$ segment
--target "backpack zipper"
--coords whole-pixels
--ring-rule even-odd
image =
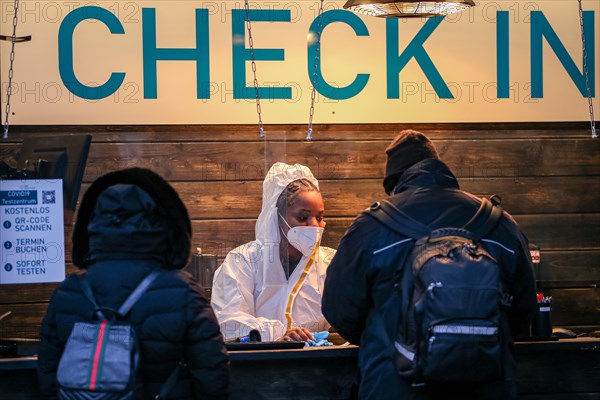
[[[431,353],[433,344],[436,339],[436,336],[431,336],[428,341],[428,352]]]
[[[431,282],[427,288],[427,293],[430,293],[431,297],[433,297],[433,291],[435,288],[439,288],[443,287],[443,286],[442,282],[438,282]]]

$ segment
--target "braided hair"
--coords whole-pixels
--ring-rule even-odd
[[[314,183],[307,179],[303,178],[290,182],[287,186],[282,192],[278,198],[276,204],[277,209],[282,213],[286,213],[287,208],[291,206],[300,193],[310,191],[315,191],[319,192],[318,187]]]

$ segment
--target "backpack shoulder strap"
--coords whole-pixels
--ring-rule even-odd
[[[142,281],[134,290],[120,307],[117,312],[120,317],[124,317],[131,309],[135,303],[136,303],[151,284],[160,274],[160,272],[155,270],[145,277]]]
[[[427,226],[416,220],[399,209],[387,200],[376,203],[367,210],[367,214],[373,217],[389,229],[393,231],[417,240],[423,237],[430,236],[432,230]],[[473,240],[479,240],[487,235],[496,227],[502,216],[502,209],[486,198],[482,198],[480,206],[475,214],[462,228],[472,233]]]
[[[486,198],[483,197],[479,208],[475,214],[462,228],[471,232],[474,240],[480,240],[491,232],[496,227],[502,216],[502,210],[499,206],[492,204],[492,202]]]
[[[376,203],[365,212],[377,220],[392,231],[417,240],[430,235],[431,231],[429,227],[414,219],[399,209],[393,204],[387,200],[383,200],[380,202]]]
[[[91,287],[86,274],[82,274],[77,276],[84,294],[92,304],[95,310],[94,314],[101,320],[105,320],[106,318],[100,307],[98,305],[95,298]]]
[[[160,275],[160,271],[154,271],[147,276],[142,281],[134,290],[120,307],[117,312],[120,317],[125,316],[148,288],[153,281]],[[95,315],[101,320],[107,319],[105,315],[102,311],[102,307],[99,306],[96,300],[86,274],[78,275],[78,276],[81,287],[87,299],[91,302],[95,309]]]

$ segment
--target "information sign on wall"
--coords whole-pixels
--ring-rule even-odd
[[[0,180],[1,263],[0,268],[0,284],[56,282],[64,280],[65,275],[64,228],[63,215],[62,180]]]

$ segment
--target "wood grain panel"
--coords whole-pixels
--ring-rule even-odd
[[[546,250],[557,249],[593,249],[598,247],[598,238],[600,234],[600,215],[596,214],[586,215],[580,214],[548,215],[525,215],[517,216],[516,220],[531,242]],[[222,256],[229,250],[238,245],[254,239],[254,220],[211,220],[209,221],[193,221],[193,241],[194,247],[201,247],[207,251]],[[324,245],[335,248],[353,218],[328,218],[323,243]]]
[[[47,307],[47,303],[30,303],[25,304],[0,305],[0,315],[5,313],[11,311],[10,315],[4,319],[0,325],[0,338],[20,338],[35,339],[39,338],[39,331],[42,319],[45,314]]]
[[[600,250],[552,251],[542,250],[542,264],[536,268],[536,274],[538,281],[538,290],[543,291],[563,288],[589,288],[600,287]],[[0,293],[0,304],[9,304],[33,302],[44,302],[49,300],[52,293],[59,283],[44,283],[42,284],[16,284],[4,286]],[[219,243],[216,247],[206,246],[204,251],[211,252],[215,249],[222,249],[219,259],[220,263],[227,251],[226,245],[216,241],[214,242]],[[78,270],[68,261],[65,272],[69,274]],[[230,245],[238,245],[242,243],[235,242]],[[600,315],[598,315],[597,321],[600,322]]]
[[[0,147],[0,159],[12,167],[16,167],[17,161],[17,157],[21,149],[21,145],[16,143],[4,143],[4,141]]]
[[[594,180],[584,177],[551,177],[543,179],[529,178],[461,179],[460,184],[463,189],[480,196],[499,195],[502,199],[502,207],[513,214],[580,213],[591,213],[600,212],[600,179]],[[173,187],[177,190],[185,204],[192,219],[232,218],[255,218],[260,214],[262,198],[262,182],[254,181],[237,181],[233,182],[174,182]],[[319,182],[325,205],[326,217],[354,217],[375,202],[387,197],[379,179],[358,180],[354,179],[345,180],[323,180]]]
[[[226,142],[204,143],[193,142],[163,143],[92,143],[84,181],[89,182],[106,173],[118,169],[135,166],[153,169],[170,181],[239,180],[262,180],[267,169],[275,162],[300,163],[309,167],[318,179],[382,178],[384,174],[386,141],[357,141],[335,142],[263,142],[233,143]],[[546,176],[600,175],[600,149],[585,139],[527,140],[462,140],[447,139],[434,141],[442,157],[459,177],[476,178]]]
[[[600,287],[600,251],[594,250],[562,251],[549,251],[542,249],[542,264],[535,270],[538,278],[538,289],[544,291],[555,289],[591,288]],[[9,304],[33,302],[43,302],[48,300],[58,283],[38,283],[34,284],[24,284],[4,285],[0,291],[0,304]],[[204,247],[204,251],[208,253],[214,252],[219,254],[219,264],[230,249],[224,242],[217,241]],[[67,275],[77,270],[71,263],[67,262]],[[246,242],[236,241],[231,241],[231,246],[236,246]],[[598,315],[598,323],[600,323],[600,315]]]
[[[57,282],[55,283],[16,284],[3,285],[0,294],[0,306],[5,306],[9,308],[13,305],[19,304],[45,302],[49,301],[54,290],[61,283]],[[0,327],[4,322],[4,321],[0,322]]]
[[[153,142],[105,143],[92,141],[84,181],[89,182],[104,174],[118,169],[136,166],[153,169],[170,181],[239,180],[262,180],[268,167],[276,161],[308,165],[318,179],[383,178],[385,163],[384,151],[389,141],[325,141],[303,142],[284,141],[250,142]],[[586,139],[559,139],[537,140],[531,139],[481,140],[457,140],[448,136],[444,139],[434,140],[442,158],[448,163],[459,177],[475,178],[547,176],[600,175],[600,147]],[[7,145],[6,157],[10,162],[14,162],[17,145]]]
[[[515,219],[531,243],[535,243],[544,249],[550,250],[559,249],[597,249],[600,245],[600,214],[553,214],[551,215],[516,215]]]
[[[313,124],[314,140],[390,140],[403,129],[414,129],[425,133],[433,139],[450,136],[455,139],[485,138],[489,139],[528,138],[534,136],[538,139],[565,138],[565,137],[589,139],[591,135],[589,122],[546,122],[524,123],[431,123],[409,124]],[[20,141],[26,135],[57,135],[81,133],[92,133],[95,141],[112,142],[127,142],[142,141],[146,142],[179,141],[256,141],[258,137],[258,129],[256,125],[89,125],[18,126],[12,125],[9,141]],[[307,126],[303,124],[289,125],[264,125],[267,140],[287,140],[304,141],[307,135]]]
[[[516,218],[532,243],[539,245],[542,249],[542,281],[575,281],[582,280],[588,286],[590,281],[598,281],[600,270],[598,262],[597,240],[600,228],[600,215],[562,215],[549,217],[544,215],[521,215]],[[232,249],[255,238],[254,229],[255,220],[213,220],[193,221],[193,248],[201,247],[205,253],[217,254],[221,260]],[[3,286],[0,292],[0,304],[48,300],[53,284],[11,285]],[[354,218],[329,218],[322,245],[336,248],[342,235]],[[70,227],[66,227],[68,262],[70,259]],[[69,262],[67,272],[75,271]],[[563,249],[563,251],[556,252],[551,249]],[[548,262],[552,269],[544,267]],[[579,249],[565,252],[564,249]]]
[[[376,177],[383,175],[385,158],[385,143],[357,142],[314,142],[310,143],[298,142],[267,142],[231,143],[227,142],[205,143],[123,143],[115,144],[93,143],[84,180],[91,181],[101,175],[116,169],[137,166],[153,169],[170,181],[192,181],[253,180],[262,181],[269,167],[276,161],[284,161],[290,163],[300,163],[309,167],[318,178],[326,177],[334,179],[353,177]]]
[[[548,296],[552,296],[552,302],[551,315],[553,326],[586,325],[600,325],[600,288],[580,288],[578,289],[548,289],[544,290],[544,295]]]
[[[542,289],[547,288],[561,288],[588,287],[600,287],[600,250],[553,251],[545,251],[541,248],[541,264],[536,268],[537,278],[540,282],[538,284]],[[600,323],[600,314],[598,319]]]

